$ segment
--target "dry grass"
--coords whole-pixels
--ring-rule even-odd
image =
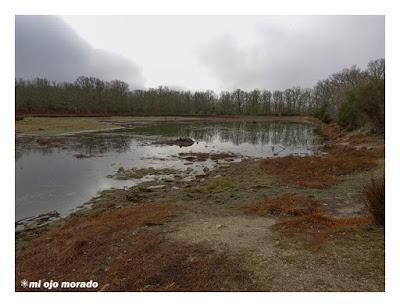
[[[310,238],[311,238],[314,243],[319,244],[323,243],[326,239],[330,237],[332,238],[344,236],[352,232],[354,227],[362,225],[371,224],[371,220],[370,216],[356,216],[335,218],[323,215],[321,212],[315,212],[310,214],[277,223],[272,226],[272,230],[278,231],[288,236],[299,235],[305,235]]]
[[[50,147],[63,147],[67,145],[67,140],[64,138],[40,138],[35,141],[40,145],[42,145]]]
[[[289,194],[284,195],[265,199],[265,200],[255,205],[247,207],[247,212],[253,214],[264,216],[266,215],[281,216],[299,216],[308,215],[317,212],[318,208],[320,207],[320,203],[312,197],[307,197],[299,195]]]
[[[351,135],[349,138],[350,143],[356,145],[368,143],[372,143],[370,142],[374,140],[373,139],[370,135],[358,133],[358,134]]]
[[[334,123],[329,124],[321,123],[320,122],[319,126],[322,133],[327,139],[331,140],[335,140],[343,136],[343,131]]]
[[[327,154],[323,156],[310,156],[304,157],[290,156],[279,158],[261,160],[260,165],[268,174],[276,176],[283,181],[298,187],[321,188],[325,188],[335,184],[340,180],[339,176],[350,174],[356,172],[369,170],[377,166],[377,159],[384,156],[384,149],[380,148],[367,149],[365,148],[358,149],[347,146],[333,145],[327,145],[322,148]]]
[[[366,200],[368,209],[374,219],[375,223],[381,225],[385,226],[385,180],[383,176],[376,179],[371,179],[371,183],[364,188],[364,196]]]
[[[100,283],[97,290],[114,291],[190,291],[207,290],[211,291],[226,290],[245,290],[252,285],[247,272],[241,270],[237,264],[223,252],[217,253],[205,246],[198,244],[186,245],[167,241],[164,236],[154,230],[154,225],[161,225],[174,217],[176,208],[170,205],[148,204],[113,211],[109,210],[99,214],[72,218],[64,225],[53,229],[35,239],[16,253],[16,290],[23,290],[18,283],[23,279],[31,280],[82,281],[94,280]]]

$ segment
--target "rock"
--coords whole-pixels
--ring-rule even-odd
[[[159,189],[165,189],[166,187],[166,185],[153,185],[155,186],[150,186],[146,188],[151,191]]]
[[[204,167],[203,170],[204,173],[206,173],[210,171],[211,170],[207,167]]]
[[[73,156],[79,159],[90,158],[93,157],[91,155],[87,155],[79,153],[80,154],[76,154]]]
[[[188,147],[193,145],[195,141],[190,138],[179,138],[174,140],[168,140],[155,142],[152,144],[169,145],[176,145],[180,147]]]
[[[34,228],[48,224],[60,218],[60,214],[56,211],[54,210],[47,213],[41,214],[40,215],[26,218],[16,221],[15,225],[18,230],[22,230],[25,227],[30,227]]]

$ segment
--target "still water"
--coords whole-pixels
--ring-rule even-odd
[[[313,125],[277,122],[260,122],[256,123],[242,122],[209,122],[201,123],[176,122],[172,123],[147,123],[135,124],[123,129],[98,132],[76,134],[62,137],[69,143],[66,148],[50,148],[38,145],[32,138],[18,138],[16,142],[16,220],[22,219],[55,210],[64,216],[102,190],[114,187],[119,188],[136,184],[144,180],[153,180],[152,175],[142,179],[116,180],[106,176],[114,173],[120,167],[129,168],[171,168],[184,170],[190,167],[193,174],[205,166],[211,169],[216,166],[216,161],[195,162],[189,166],[186,161],[178,157],[179,153],[190,152],[229,152],[242,157],[261,158],[293,154],[304,155],[312,154],[322,141],[317,129]],[[165,139],[175,139],[181,137],[189,137],[196,141],[191,147],[156,145],[151,143]],[[78,159],[75,155],[80,153],[91,156],[90,158]]]

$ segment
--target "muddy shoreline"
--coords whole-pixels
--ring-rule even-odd
[[[329,140],[324,153],[314,157],[297,157],[266,159],[246,159],[242,161],[225,163],[188,182],[180,180],[150,181],[130,188],[105,190],[67,217],[29,227],[16,233],[16,290],[23,290],[17,282],[22,278],[34,280],[46,278],[59,279],[97,279],[103,291],[384,291],[384,229],[372,223],[368,216],[361,194],[363,187],[371,179],[384,171],[384,145],[382,139],[373,137],[355,137],[312,119],[288,117],[291,119],[318,125]],[[128,123],[125,119],[112,120],[111,125]],[[121,176],[137,176],[137,173],[120,171]],[[327,177],[328,170],[335,169],[334,177]],[[324,185],[307,184],[309,178]],[[294,169],[282,174],[288,165]],[[204,159],[191,154],[185,157]],[[161,120],[155,117],[147,120]],[[245,120],[254,120],[253,116]],[[292,158],[296,163],[290,164]]]

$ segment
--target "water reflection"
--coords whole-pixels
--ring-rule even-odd
[[[39,145],[33,138],[17,138],[16,145],[16,214],[17,219],[56,210],[62,214],[67,213],[95,195],[98,191],[109,188],[137,184],[138,180],[118,181],[105,177],[120,168],[141,168],[145,167],[186,169],[190,167],[194,170],[205,167],[201,163],[188,166],[185,161],[178,158],[179,153],[190,152],[231,152],[235,154],[255,157],[282,156],[290,154],[311,154],[321,140],[314,127],[310,125],[286,123],[260,123],[227,122],[223,123],[161,123],[141,124],[124,129],[58,137],[65,139],[66,146],[54,148]],[[193,146],[187,147],[151,145],[153,141],[161,137],[190,137],[197,141]],[[78,159],[74,156],[78,153],[93,156],[90,158]],[[207,161],[207,167],[212,168],[215,164],[211,161]]]
[[[256,123],[242,122],[226,122],[222,123],[162,123],[133,127],[129,130],[137,134],[146,135],[158,135],[166,137],[190,137],[196,140],[208,142],[212,142],[217,138],[224,142],[230,142],[237,146],[242,143],[259,144],[280,144],[284,146],[305,146],[317,144],[320,140],[315,127],[311,125],[293,123],[273,122],[260,122]]]

